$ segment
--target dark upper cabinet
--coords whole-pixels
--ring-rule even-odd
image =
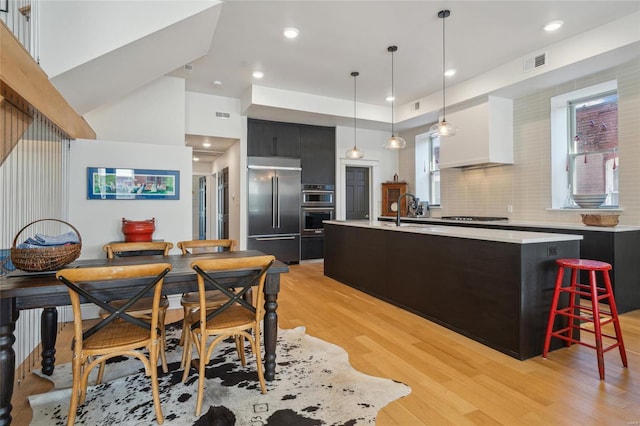
[[[300,140],[301,152],[301,184],[335,184],[335,166],[336,160],[335,137],[335,128],[331,127],[307,126],[301,126]]]
[[[294,124],[248,119],[248,135],[247,156],[256,156],[267,157],[271,156],[295,158],[300,158],[300,126]]]

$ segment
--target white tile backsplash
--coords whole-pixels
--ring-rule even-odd
[[[579,211],[551,211],[551,180],[550,160],[551,156],[550,127],[550,98],[559,94],[589,86],[616,78],[618,82],[619,100],[619,148],[621,160],[619,166],[620,206],[623,210],[620,214],[620,224],[640,226],[640,60],[636,59],[630,63],[541,91],[523,98],[514,100],[514,165],[472,170],[446,169],[441,171],[442,215],[468,215],[505,216],[517,221],[536,221],[570,223],[582,223]],[[508,205],[513,207],[512,214],[507,211]]]

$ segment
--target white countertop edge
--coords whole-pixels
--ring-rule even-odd
[[[613,227],[590,226],[582,224],[571,223],[547,222],[511,221],[513,220],[505,221],[460,221],[446,220],[439,218],[417,218],[402,218],[407,219],[421,221],[433,221],[445,224],[452,223],[465,223],[480,224],[488,226],[499,226],[501,225],[546,228],[562,229],[581,230],[608,232],[640,231],[640,226],[622,225],[617,225]],[[385,216],[380,217],[390,219],[395,221],[395,217]]]
[[[378,221],[349,221],[331,220],[323,223],[346,226],[375,229],[390,231],[433,235],[450,237],[483,240],[516,244],[527,244],[553,242],[583,240],[583,236],[577,235],[505,230],[438,225],[414,224],[403,223],[399,228],[394,222]]]

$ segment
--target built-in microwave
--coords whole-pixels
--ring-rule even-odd
[[[328,220],[333,220],[335,208],[331,207],[301,207],[301,236],[324,236],[324,228],[323,221]]]
[[[334,185],[302,185],[302,206],[333,206],[334,204],[335,189]]]

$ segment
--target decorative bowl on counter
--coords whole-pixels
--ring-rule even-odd
[[[583,208],[596,208],[600,207],[605,200],[608,194],[573,194],[572,197],[576,204]]]
[[[617,225],[619,221],[619,214],[600,215],[598,214],[581,214],[583,224],[593,226],[612,227]]]

